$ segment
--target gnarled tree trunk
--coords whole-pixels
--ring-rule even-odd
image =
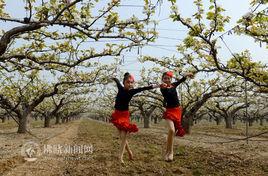
[[[45,128],[49,128],[50,126],[50,116],[48,115],[46,116],[45,117],[44,126]]]
[[[19,124],[17,133],[26,133],[27,131],[28,129],[29,131],[29,123],[30,113],[24,112],[23,115],[21,115],[18,119]]]
[[[154,118],[154,124],[157,124],[158,123],[158,119],[157,116],[154,116],[153,120]]]
[[[58,115],[55,116],[56,119],[55,124],[60,124],[60,116]]]
[[[264,119],[262,118],[260,118],[260,126],[263,126]]]
[[[220,125],[220,121],[221,122],[220,118],[216,118],[216,125]]]
[[[2,118],[2,123],[5,123],[6,119],[6,117],[4,115]]]
[[[227,116],[228,117],[224,117],[225,121],[225,127],[228,129],[232,129],[233,128],[232,119],[231,117]]]
[[[185,130],[186,134],[190,134],[191,132],[191,125],[192,117],[190,116],[184,116],[182,119],[182,125]]]
[[[144,118],[144,128],[150,128],[150,116],[146,116],[146,115],[142,118]]]

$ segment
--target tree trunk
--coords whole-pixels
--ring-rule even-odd
[[[232,122],[232,118],[228,117],[225,117],[226,128],[228,129],[232,129],[233,127]]]
[[[216,125],[220,125],[220,118],[216,118]]]
[[[253,121],[255,120],[249,119],[249,125],[250,127],[253,126]]]
[[[6,119],[5,115],[3,118],[2,116],[2,123],[5,123]]]
[[[212,117],[209,117],[209,122],[212,122]]]
[[[65,123],[65,119],[67,118],[63,117],[62,118],[62,123]]]
[[[150,128],[150,116],[146,114],[146,113],[142,111],[141,113],[143,120],[144,124],[144,128]]]
[[[56,117],[56,121],[55,124],[60,124],[60,116],[57,115]]]
[[[260,126],[263,126],[263,120],[264,122],[263,118],[260,118]]]
[[[49,128],[50,126],[50,116],[48,114],[45,118],[44,123],[44,128]]]
[[[191,132],[191,124],[190,126],[192,119],[191,117],[183,117],[182,120],[182,125],[186,133],[186,134],[190,134]]]
[[[144,121],[143,117],[140,117],[140,121],[138,122],[143,123]]]
[[[27,125],[28,115],[25,115],[19,118],[19,124],[17,133],[26,133],[27,131]]]
[[[144,128],[150,128],[150,116],[144,116]]]
[[[154,124],[157,124],[158,123],[158,119],[156,115],[153,119],[154,119]]]
[[[232,121],[234,126],[236,123],[236,118],[235,117],[231,118],[234,119]]]

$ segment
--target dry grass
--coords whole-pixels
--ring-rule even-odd
[[[119,140],[115,129],[111,125],[88,120],[81,124],[76,142],[81,142],[92,143],[95,150],[91,161],[78,161],[70,162],[68,167],[70,175],[180,175],[252,175],[265,175],[266,170],[267,168],[264,163],[260,160],[243,159],[234,154],[230,155],[223,153],[218,153],[199,147],[194,147],[179,145],[180,140],[176,140],[175,145],[175,151],[176,153],[174,162],[168,163],[162,160],[161,153],[164,140],[163,133],[162,135],[151,130],[141,129],[140,133],[130,135],[129,142],[135,155],[135,161],[127,161],[127,157],[125,158],[126,162],[126,166],[122,166],[118,163],[116,158],[119,146]]]
[[[203,140],[215,140],[219,138],[208,136],[204,137],[198,133],[216,133],[230,137],[229,134],[239,135],[242,131],[235,131],[241,129],[236,129],[231,132],[216,126],[205,126],[206,124],[196,125],[193,129],[193,134],[175,140],[175,154],[174,161],[169,163],[162,160],[162,151],[165,140],[165,131],[164,122],[154,125],[149,129],[140,128],[138,133],[130,135],[128,140],[133,151],[135,160],[130,162],[125,154],[125,165],[119,164],[117,158],[119,146],[119,140],[117,130],[110,124],[87,119],[78,121],[48,129],[40,128],[37,124],[33,130],[41,138],[46,138],[60,132],[60,135],[55,136],[46,142],[46,144],[55,143],[66,143],[74,145],[83,145],[81,144],[93,145],[93,154],[73,155],[68,159],[61,158],[59,163],[60,156],[52,156],[48,162],[45,158],[40,158],[37,162],[29,163],[22,160],[19,154],[8,157],[0,158],[0,171],[6,175],[36,175],[40,176],[45,175],[71,175],[69,176],[83,175],[110,175],[114,176],[123,175],[153,175],[192,175],[196,176],[203,175],[213,175],[218,176],[222,175],[251,176],[263,176],[268,174],[267,158],[258,154],[262,152],[267,152],[267,145],[263,142],[256,143],[252,142],[248,146],[244,142],[227,145],[215,144],[205,144]],[[4,145],[0,144],[1,149],[7,149],[6,144],[14,143],[14,148],[19,147],[19,143],[25,142],[25,138],[32,138],[27,135],[18,135],[12,134],[14,139],[10,139]]]

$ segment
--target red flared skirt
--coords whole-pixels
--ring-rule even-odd
[[[125,131],[130,133],[132,132],[134,133],[138,131],[138,126],[137,128],[136,124],[131,124],[130,121],[130,115],[129,111],[122,111],[116,110],[112,113],[112,117],[110,121],[117,129]]]
[[[168,119],[172,121],[173,121],[175,127],[176,135],[177,136],[183,137],[185,135],[185,131],[182,126],[181,124],[182,112],[182,107],[178,106],[180,107],[170,108],[166,108],[166,110],[163,115],[164,120],[165,119]]]

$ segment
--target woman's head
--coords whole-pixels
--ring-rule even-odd
[[[171,83],[172,78],[173,76],[173,72],[169,71],[168,72],[164,72],[162,76],[162,81],[167,84],[170,85]]]
[[[133,75],[129,74],[131,73],[126,72],[124,75],[123,84],[126,90],[127,89],[128,90],[133,88],[134,86],[134,79]]]

